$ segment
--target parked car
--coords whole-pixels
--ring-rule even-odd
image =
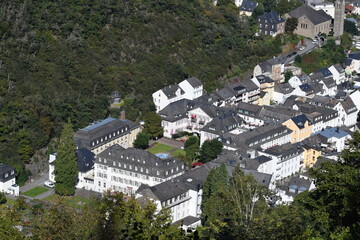
[[[299,50],[301,51],[305,49],[305,47],[304,46],[300,46]]]
[[[55,187],[55,183],[51,181],[45,181],[44,184],[45,187],[54,188]]]

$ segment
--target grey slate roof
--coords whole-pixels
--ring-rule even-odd
[[[308,125],[312,125],[312,122],[307,118],[305,114],[304,114],[297,116],[291,119],[297,126],[299,129],[303,129],[306,122],[307,120],[308,124]]]
[[[246,149],[251,148],[255,149],[259,146],[269,141],[280,138],[287,135],[291,134],[291,130],[286,127],[282,125],[269,124],[254,129],[244,133],[238,134],[234,134],[226,133],[228,134],[223,134],[220,138],[224,145],[226,145],[240,149]]]
[[[170,99],[176,97],[176,90],[177,92],[179,88],[181,92],[181,94],[184,94],[184,91],[180,88],[178,84],[174,84],[172,85],[166,86],[166,87],[162,89],[163,93]]]
[[[77,143],[79,148],[84,147],[90,150],[113,140],[113,139],[129,133],[130,131],[139,127],[140,126],[129,120],[122,120],[108,117],[109,118],[99,121],[96,123],[79,130],[75,133],[74,138]],[[107,138],[105,141],[105,136]],[[97,144],[97,139],[99,141]],[[103,138],[103,141],[100,139]],[[94,145],[92,144],[94,141]],[[111,135],[111,137],[108,136]]]
[[[305,4],[288,13],[289,16],[297,19],[303,16],[305,16],[315,25],[317,25],[324,22],[333,20],[332,19],[332,18],[322,10],[318,10],[318,11],[315,10],[309,6]]]
[[[257,5],[257,2],[253,1],[245,0],[242,3],[241,7],[240,5],[240,10],[243,11],[253,12],[255,9]]]
[[[243,122],[243,119],[234,112],[233,111],[229,111],[229,112],[219,116],[217,116],[204,126],[201,130],[207,132],[215,134],[220,135],[233,130],[240,126]]]
[[[193,88],[195,88],[199,87],[203,85],[202,83],[198,78],[194,77],[189,77],[191,78],[186,79]]]
[[[264,19],[268,21],[268,23],[275,24],[277,24],[285,21],[276,11],[272,10],[269,12],[267,12],[260,16],[259,17],[260,19]]]
[[[93,168],[95,159],[95,154],[85,148],[81,148],[76,151],[76,155],[78,160],[78,171],[81,172],[87,172]]]
[[[184,166],[183,162],[173,157],[170,157],[165,159],[161,159],[155,155],[143,150],[132,148],[128,148],[126,149],[118,145],[113,145],[102,152],[96,156],[95,163],[104,165],[115,168],[121,169],[127,171],[137,172],[137,173],[164,179],[177,174],[184,171]]]
[[[275,82],[269,77],[264,75],[260,75],[256,76],[256,78],[259,82],[260,84],[265,83],[271,83]]]
[[[353,52],[348,55],[348,58],[351,59],[360,60],[360,51],[355,51],[357,52]]]
[[[141,192],[138,191],[136,192],[151,198],[156,199],[162,202],[180,195],[185,193],[191,189],[196,191],[202,188],[202,186],[206,180],[209,172],[214,165],[209,163],[208,164],[202,165],[194,169],[184,173],[184,174],[175,178],[161,183],[157,185],[153,186],[141,191]]]
[[[357,111],[359,110],[357,109],[356,106],[350,97],[349,97],[345,100],[340,102],[344,109],[347,114],[350,114]]]
[[[285,94],[289,94],[290,93],[294,90],[289,83],[283,83],[275,85],[274,91]]]
[[[16,177],[15,170],[15,168],[11,166],[7,165],[3,164],[5,163],[0,163],[0,182],[5,182],[10,180]]]
[[[182,224],[182,226],[189,226],[197,222],[199,222],[202,220],[198,218],[193,216],[188,216],[175,222],[172,224],[176,226],[177,225]]]
[[[282,160],[286,160],[293,157],[295,155],[293,154],[298,155],[302,153],[304,151],[299,143],[292,144],[290,143],[286,143],[288,144],[278,145],[271,148],[266,149],[264,152],[282,159]]]

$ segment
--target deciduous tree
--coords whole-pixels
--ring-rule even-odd
[[[146,149],[149,145],[149,138],[148,134],[140,132],[141,133],[138,133],[136,138],[133,144],[135,148],[142,149]]]

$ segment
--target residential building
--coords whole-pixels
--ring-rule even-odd
[[[241,80],[237,78],[233,78],[234,83],[228,85],[223,88],[212,93],[211,97],[217,100],[213,103],[217,106],[221,107],[226,106],[233,105],[239,102],[244,102],[248,103],[257,104],[260,97],[260,86],[256,85],[251,79]]]
[[[350,75],[354,72],[356,72],[358,75],[360,72],[360,51],[356,51],[349,54],[348,55],[344,62],[345,70],[348,74],[349,75]]]
[[[243,124],[243,119],[234,112],[228,112],[228,113],[218,116],[217,116],[204,126],[200,131],[200,147],[205,141],[209,140],[216,139],[221,135],[225,133],[233,133],[237,134],[244,131],[241,127]]]
[[[274,88],[273,101],[278,104],[283,104],[286,100],[287,99],[291,96],[294,89],[289,83],[282,83],[280,84],[276,84]]]
[[[16,183],[16,177],[15,168],[11,166],[7,165],[3,164],[5,163],[0,163],[0,192],[5,192],[3,193],[10,194],[16,196],[20,195],[19,194],[19,187]]]
[[[259,151],[259,154],[266,156],[274,160],[274,164],[276,164],[275,169],[274,175],[276,180],[283,179],[295,174],[295,173],[299,172],[302,166],[303,158],[303,150],[299,144],[294,144],[286,143],[288,144],[274,146],[263,151]]]
[[[284,125],[292,131],[291,143],[295,143],[300,142],[307,138],[312,134],[313,130],[313,123],[306,117],[307,116],[303,114],[298,116],[297,116],[290,119],[284,122],[283,125]]]
[[[109,117],[103,120],[95,122],[92,124],[84,128],[77,131],[74,136],[78,148],[82,148],[84,147],[91,151],[95,154],[99,154],[107,148],[113,145],[118,144],[126,148],[132,147],[137,135],[141,130],[140,126],[129,120],[123,119],[117,119]]]
[[[226,133],[220,136],[219,140],[223,143],[224,149],[233,150],[256,149],[266,149],[270,148],[274,146],[281,145],[291,142],[292,131],[286,127],[282,125],[272,124],[268,124],[240,134]]]
[[[119,145],[115,145],[108,148],[104,151],[96,156],[94,168],[94,191],[101,193],[107,190],[122,192],[126,194],[134,194],[141,184],[153,186],[181,175],[185,172],[183,162],[173,157],[161,155],[160,157],[143,150],[132,148],[125,149]]]
[[[303,5],[285,15],[286,18],[294,18],[298,19],[298,24],[297,29],[293,32],[296,34],[311,38],[313,38],[320,33],[328,34],[331,30],[331,23],[332,19],[325,11],[321,10],[316,10],[311,7],[307,5]]]
[[[284,71],[285,65],[284,65],[286,58],[282,57],[275,57],[259,64],[254,68],[253,72],[253,76],[265,75],[266,76],[270,77],[276,83],[280,83],[284,81],[285,79],[284,75]]]
[[[305,191],[310,191],[316,188],[313,180],[299,176],[294,176],[281,183],[280,187],[278,189],[278,195],[280,198],[280,202],[279,200],[278,204],[288,204],[292,202],[294,200],[295,196]]]
[[[258,24],[260,31],[259,29],[260,34],[269,35],[275,37],[276,35],[284,33],[285,29],[285,20],[276,12],[272,10],[269,12],[267,12],[262,15],[258,17]]]
[[[240,16],[246,16],[250,17],[254,11],[258,4],[256,3],[258,2],[247,0],[243,0],[241,5],[240,8]]]
[[[317,2],[311,3],[308,5],[314,9],[314,10],[319,11],[317,10],[322,10],[326,13],[332,18],[334,18],[335,14],[335,7],[333,2],[330,2],[325,1],[321,2]]]
[[[270,101],[273,100],[274,91],[275,83],[270,77],[262,75],[257,75],[259,76],[256,76],[252,79],[255,83],[257,85],[260,87],[260,97],[258,103],[261,106],[266,105],[270,105]]]
[[[319,132],[319,137],[324,139],[322,140],[327,143],[329,148],[331,148],[335,150],[339,153],[343,151],[347,146],[350,139],[352,139],[351,135],[347,132],[343,130],[338,127],[332,127]]]
[[[334,110],[338,111],[339,117],[338,121],[339,121],[337,126],[342,125],[344,125],[348,127],[352,127],[356,124],[357,120],[358,108],[357,110],[356,106],[350,97],[347,97],[346,99],[342,101],[338,101],[337,105],[336,103]]]
[[[186,79],[178,84],[174,84],[166,87],[160,90],[159,90],[152,94],[154,105],[155,103],[156,111],[157,113],[171,103],[183,99],[187,99],[192,100],[199,97],[203,95],[203,85],[201,81],[195,77],[190,78]]]
[[[321,155],[321,148],[315,145],[305,144],[301,146],[304,150],[303,163],[303,168],[309,168],[313,167],[317,160]]]
[[[200,134],[200,130],[215,117],[231,112],[231,109],[221,108],[216,106],[210,103],[206,103],[184,99],[175,102],[170,104],[158,113],[162,119],[162,124],[164,132],[163,136],[171,138],[173,134],[184,131],[186,131]]]

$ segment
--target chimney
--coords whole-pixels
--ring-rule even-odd
[[[122,112],[121,110],[120,119],[126,119],[126,113],[124,110]]]

